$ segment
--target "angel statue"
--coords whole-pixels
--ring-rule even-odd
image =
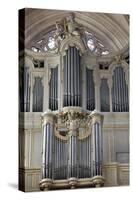
[[[71,35],[78,36],[80,35],[78,25],[74,20],[74,16],[73,15],[69,15],[71,16],[66,17],[66,28],[67,32]]]

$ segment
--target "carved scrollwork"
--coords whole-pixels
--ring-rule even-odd
[[[62,140],[67,141],[68,139],[68,135],[64,136],[61,135],[58,127],[58,126],[57,122],[54,127],[54,133],[56,137]]]

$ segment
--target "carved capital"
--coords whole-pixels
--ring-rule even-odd
[[[90,115],[92,122],[92,124],[95,124],[96,122],[101,123],[103,122],[103,115],[99,112],[95,110],[93,112],[92,111]]]
[[[48,123],[51,123],[53,125],[55,119],[55,115],[54,114],[51,110],[47,110],[47,111],[43,113],[41,117],[42,119],[42,124],[45,125]]]

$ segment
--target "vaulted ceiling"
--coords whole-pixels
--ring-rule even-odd
[[[28,9],[28,7],[25,11],[25,44],[27,49],[31,48],[35,41],[39,40],[45,34],[55,28],[55,23],[60,21],[64,18],[68,16],[72,13],[74,14],[75,20],[78,24],[85,27],[88,31],[92,33],[104,43],[110,50],[110,52],[114,53],[118,52],[123,51],[128,48],[129,42],[129,19],[127,15],[119,14],[94,13],[93,12],[69,11],[54,10],[36,9]]]

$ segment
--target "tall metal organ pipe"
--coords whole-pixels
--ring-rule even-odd
[[[54,135],[53,130],[54,132],[53,125],[54,127],[53,122],[53,117],[51,113],[45,113],[42,118],[43,120],[43,146],[42,163],[42,179],[43,179],[47,178],[52,179],[52,168],[53,152],[52,154],[53,150],[53,133]],[[49,122],[50,121],[52,122]]]

